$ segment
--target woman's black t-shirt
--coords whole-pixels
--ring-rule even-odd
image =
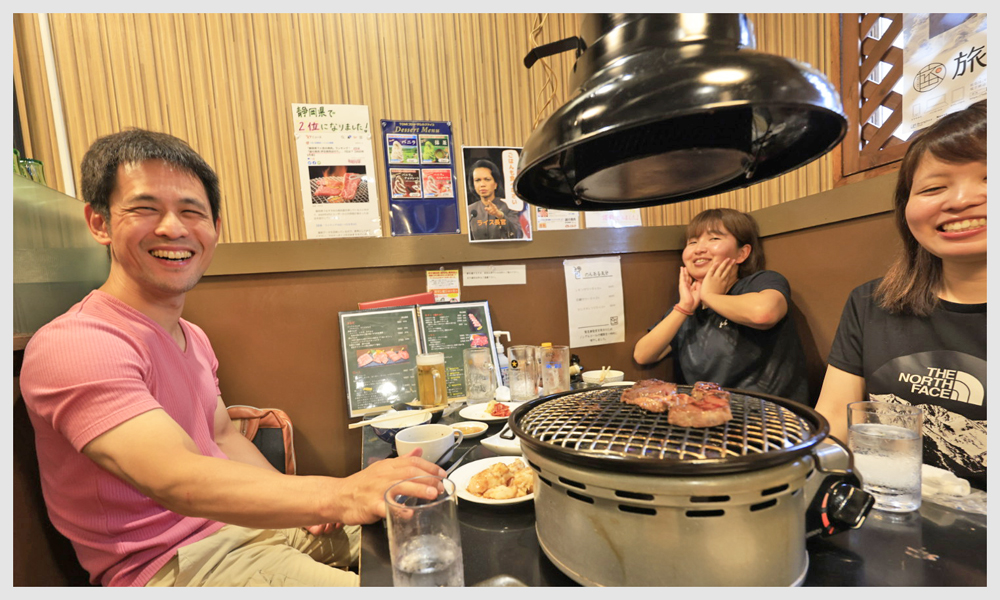
[[[892,314],[878,306],[872,296],[880,280],[873,280],[853,290],[845,306],[828,359],[830,365],[864,379],[868,400],[898,402],[922,407],[924,412],[924,437],[923,462],[952,472],[968,480],[973,487],[986,491],[987,422],[986,363],[987,304],[958,304],[942,301],[929,317]]]
[[[726,295],[737,295],[774,289],[782,293],[789,305],[789,312],[770,329],[760,330],[730,322],[710,308],[698,308],[681,326],[671,343],[678,383],[692,384],[698,381],[711,381],[726,387],[773,395],[811,406],[816,405],[809,395],[805,355],[791,315],[791,295],[788,280],[778,272],[764,270],[737,280]]]

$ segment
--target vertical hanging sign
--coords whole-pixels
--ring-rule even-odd
[[[913,133],[929,126],[942,116],[963,109],[977,101],[987,97],[987,13],[904,13],[903,18],[903,96],[902,121],[893,135],[905,141]]]
[[[374,161],[368,107],[363,105],[338,105],[292,104],[294,134],[298,160],[303,209],[308,239],[321,238],[379,237],[381,233],[377,187],[374,183]]]
[[[460,233],[456,189],[457,181],[452,153],[453,145],[450,122],[406,121],[381,120],[384,147],[392,236],[430,234],[449,234]]]

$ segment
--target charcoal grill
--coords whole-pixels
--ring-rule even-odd
[[[700,429],[674,426],[667,422],[667,413],[653,413],[619,400],[626,387],[616,386],[555,395],[532,401],[518,408],[511,418],[511,428],[521,441],[541,453],[553,455],[573,463],[599,468],[651,474],[713,474],[737,472],[779,464],[806,453],[829,434],[829,424],[820,414],[806,407],[777,397],[730,391],[733,418],[722,426]],[[690,393],[690,386],[679,386],[678,392]]]
[[[509,419],[510,429],[519,438],[525,458],[537,475],[534,499],[539,546],[560,570],[581,584],[599,586],[785,586],[802,584],[809,565],[804,541],[815,523],[826,535],[861,525],[871,505],[850,468],[850,452],[840,446],[824,443],[830,428],[824,417],[810,408],[782,398],[730,389],[732,420],[709,429],[669,425],[666,413],[654,413],[619,401],[625,388],[618,386],[562,393],[534,400],[515,409]],[[841,470],[829,469],[830,458],[820,461],[820,445],[827,457],[831,448]],[[690,393],[690,386],[678,386],[678,392]]]

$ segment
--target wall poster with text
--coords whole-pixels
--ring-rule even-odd
[[[385,152],[387,185],[391,218],[391,231],[393,236],[460,233],[456,167],[453,157],[453,143],[450,122],[408,121],[381,120],[381,125]]]
[[[901,82],[903,99],[902,121],[893,135],[905,141],[913,133],[929,126],[942,116],[962,109],[987,97],[987,13],[903,13],[903,73]]]
[[[471,242],[532,241],[532,228],[529,205],[513,193],[513,182],[517,172],[520,148],[500,147],[462,147],[463,166],[469,237]]]
[[[374,159],[368,107],[363,105],[292,104],[293,128],[299,168],[299,174],[307,239],[326,238],[377,237],[382,236],[378,194],[374,178]]]

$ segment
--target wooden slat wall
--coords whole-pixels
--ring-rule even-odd
[[[384,173],[379,119],[451,120],[456,145],[522,145],[536,121],[564,103],[574,55],[566,53],[547,58],[555,85],[545,88],[546,72],[541,63],[527,70],[521,60],[532,47],[578,34],[578,14],[50,14],[49,18],[74,175],[86,149],[97,137],[131,126],[167,131],[186,140],[219,171],[223,189],[223,242],[285,241],[306,239],[291,123],[291,103],[366,104],[370,111],[377,173]],[[797,171],[749,189],[673,205],[642,209],[645,225],[683,224],[703,208],[723,205],[749,211],[833,188],[829,155]],[[16,56],[26,95],[26,137],[51,174],[59,171],[51,114],[48,107],[37,15],[15,15]],[[820,14],[752,14],[760,50],[797,58],[829,74],[830,39],[827,16]],[[383,215],[388,215],[385,182],[377,176]],[[383,217],[383,233],[389,236],[388,219]]]

